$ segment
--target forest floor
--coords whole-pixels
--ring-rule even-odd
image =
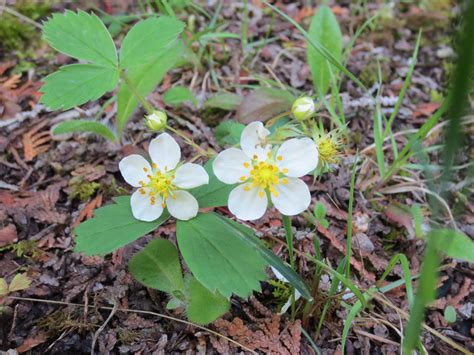
[[[231,311],[207,327],[220,335],[175,320],[140,312],[147,311],[184,319],[180,313],[166,311],[166,295],[143,287],[134,280],[127,270],[127,260],[156,235],[175,241],[175,226],[167,222],[153,233],[105,257],[89,257],[73,252],[74,240],[73,227],[92,215],[95,208],[111,203],[113,197],[131,191],[118,172],[118,161],[131,151],[145,151],[145,144],[155,134],[144,130],[142,108],[137,111],[127,127],[120,145],[89,134],[51,136],[51,127],[64,120],[97,115],[104,120],[112,119],[117,109],[112,101],[101,110],[108,97],[65,112],[50,112],[38,103],[42,78],[70,60],[49,48],[32,24],[19,21],[18,47],[0,51],[0,276],[9,279],[18,272],[25,272],[32,281],[31,287],[13,296],[46,300],[39,302],[8,298],[0,311],[0,350],[39,353],[90,353],[93,341],[96,353],[237,353],[243,350],[219,335],[225,336],[258,352],[315,354],[315,350],[301,330],[302,325],[322,354],[339,354],[343,326],[348,313],[341,300],[342,294],[337,293],[317,338],[314,331],[331,282],[327,275],[321,278],[321,293],[312,316],[301,320],[291,320],[288,314],[280,316],[273,286],[264,281],[261,291],[247,300],[233,297]],[[323,259],[335,269],[345,255],[351,171],[356,156],[361,161],[357,176],[353,214],[353,232],[352,279],[363,291],[373,286],[385,271],[391,258],[398,253],[406,254],[412,275],[418,275],[425,243],[416,237],[409,207],[417,202],[426,212],[428,204],[424,177],[416,167],[416,160],[384,185],[378,184],[373,132],[374,107],[353,83],[344,78],[340,91],[350,134],[341,160],[334,170],[311,184],[312,198],[325,204],[329,228],[313,227],[303,218],[294,218],[298,272],[310,281],[315,267],[299,256],[301,252],[314,253],[313,238],[319,238]],[[369,2],[366,8],[347,1],[328,1],[337,18],[347,44],[353,31],[375,13],[382,13],[360,34],[348,58],[347,68],[383,99],[383,110],[390,114],[400,91],[412,57],[419,29],[423,28],[418,60],[401,108],[392,128],[397,144],[402,147],[407,141],[406,133],[417,129],[438,109],[447,89],[447,79],[453,67],[456,8],[450,1],[393,3]],[[202,147],[221,150],[212,133],[217,123],[236,117],[236,112],[202,107],[202,102],[217,92],[232,92],[244,97],[250,92],[249,85],[261,86],[270,80],[306,93],[313,90],[303,37],[292,25],[268,11],[261,1],[250,1],[249,42],[264,38],[275,39],[243,53],[239,39],[228,39],[209,44],[200,67],[187,65],[171,70],[148,99],[157,107],[164,107],[171,113],[170,124],[184,132]],[[429,306],[421,343],[430,354],[459,354],[445,339],[473,352],[474,265],[447,259],[443,263],[436,302]],[[348,354],[400,354],[401,335],[406,327],[408,304],[405,288],[401,286],[375,299],[356,319],[349,333],[346,348]],[[453,199],[448,203],[459,229],[474,239],[474,204],[465,191],[465,171],[460,169],[451,187]],[[282,221],[276,211],[270,211],[261,219],[249,224],[281,258],[287,259]],[[152,9],[134,5],[134,1],[104,1],[95,3],[87,1],[67,2],[66,8],[101,11],[101,15],[138,14]],[[216,23],[227,32],[241,33],[242,3],[225,0]],[[314,10],[306,2],[278,1],[277,6],[307,29]],[[165,91],[177,85],[189,87],[197,99],[197,105],[166,106],[162,98]],[[210,21],[191,7],[179,11],[178,16],[187,22],[192,14],[198,29],[204,29]],[[40,24],[51,12],[63,11],[65,6],[57,3],[37,10],[33,20]],[[443,131],[440,123],[423,144],[436,146],[441,142]],[[447,305],[455,308],[457,316],[455,322],[448,322],[444,315]],[[388,283],[404,276],[398,265],[388,278]],[[203,8],[211,14],[215,13],[218,1],[208,1]],[[127,23],[116,32],[117,43],[132,23]],[[472,152],[467,148],[460,160],[468,163]],[[111,312],[114,303],[131,311]],[[439,162],[437,150],[429,154],[432,162]],[[383,86],[378,86],[378,62]],[[97,332],[111,314],[106,326]]]

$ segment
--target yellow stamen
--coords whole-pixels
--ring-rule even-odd
[[[264,198],[265,194],[264,191],[259,191],[259,196],[260,198]]]
[[[143,167],[143,171],[146,172],[148,172],[148,169],[145,167]]]
[[[288,168],[285,168],[281,171],[285,174],[287,174],[289,172]]]
[[[244,181],[248,178],[245,176],[241,176],[240,179],[242,181]]]
[[[244,162],[243,165],[245,168],[249,168],[250,166],[250,164],[248,162]]]
[[[280,161],[284,160],[283,159],[283,158],[280,154],[278,157],[277,155],[277,160]]]

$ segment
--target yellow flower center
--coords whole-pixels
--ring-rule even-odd
[[[328,138],[321,138],[318,142],[318,147],[319,157],[322,162],[327,163],[335,163],[337,160],[338,151],[336,143],[332,140]]]
[[[251,164],[247,162],[243,164],[245,168],[250,169],[249,176],[241,176],[240,179],[243,182],[249,182],[244,188],[245,191],[250,191],[251,188],[258,188],[262,190],[269,190],[276,198],[278,194],[275,187],[280,183],[287,184],[289,180],[285,177],[282,178],[282,173],[285,174],[289,171],[285,168],[280,170],[272,160],[262,161],[253,160]],[[265,191],[260,191],[259,195],[262,199],[265,195]],[[276,158],[281,161],[283,157],[280,156]]]
[[[153,163],[153,168],[154,172],[149,172],[147,168],[143,168],[147,176],[148,181],[138,181],[141,186],[139,192],[143,195],[147,194],[147,189],[150,200],[150,204],[153,205],[156,203],[156,195],[161,196],[163,200],[162,207],[165,208],[166,206],[165,199],[170,196],[174,199],[177,197],[173,193],[177,188],[172,182],[176,176],[171,172],[166,172],[164,173],[156,169],[156,165]]]

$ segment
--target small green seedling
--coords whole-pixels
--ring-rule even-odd
[[[325,218],[327,213],[326,208],[322,202],[317,202],[314,208],[313,212],[314,216],[320,224],[322,227],[327,228],[329,227],[329,223],[327,219]]]

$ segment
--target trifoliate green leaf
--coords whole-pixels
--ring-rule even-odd
[[[115,199],[116,203],[98,209],[94,212],[95,217],[80,224],[75,230],[76,238],[75,237],[76,244],[75,251],[83,253],[87,255],[105,255],[133,241],[150,232],[166,221],[169,217],[168,213],[164,212],[160,218],[152,222],[146,222],[140,221],[134,218],[131,211],[129,196],[122,196]]]
[[[172,294],[175,291],[184,291],[184,283],[176,247],[170,241],[163,239],[156,239],[149,242],[147,246],[141,251],[134,255],[129,264],[130,271],[137,281],[148,287]]]
[[[120,52],[120,68],[128,68],[142,66],[147,63],[153,62],[167,50],[170,48],[184,28],[184,23],[171,17],[161,16],[160,18],[152,17],[137,23],[127,34],[123,40]]]
[[[209,324],[229,310],[230,304],[229,300],[217,292],[213,293],[202,285],[197,279],[193,277],[189,281],[187,287],[187,294],[188,304],[186,310],[187,317],[193,322],[199,324]]]
[[[52,47],[61,52],[76,59],[91,62],[98,65],[113,67],[117,67],[117,58],[116,49],[112,38],[103,23],[96,15],[87,13],[83,11],[74,12],[67,9],[63,14],[55,13],[44,25],[43,32],[46,39]]]
[[[248,297],[253,290],[260,290],[260,281],[266,278],[264,270],[266,263],[257,251],[234,235],[236,231],[234,228],[230,228],[214,213],[200,214],[189,221],[177,221],[177,238],[180,251],[186,263],[198,281],[211,291],[219,291],[223,296],[228,297],[233,293],[242,297]]]
[[[46,105],[49,109],[54,110],[61,109],[65,110],[84,103],[90,100],[94,100],[100,97],[105,93],[114,89],[118,81],[119,76],[118,71],[114,68],[101,66],[90,64],[74,64],[61,67],[60,70],[49,75],[44,79],[45,83],[41,88],[42,95],[40,101]]]

